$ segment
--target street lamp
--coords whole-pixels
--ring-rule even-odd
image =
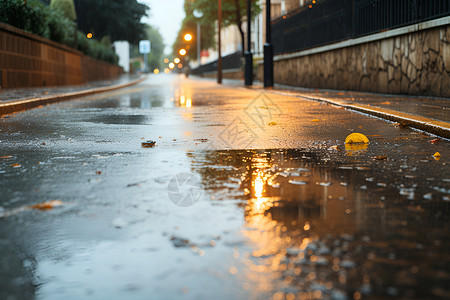
[[[271,26],[270,22],[271,18],[271,5],[270,0],[266,0],[266,42],[264,45],[264,87],[272,87],[274,79],[273,74],[273,48],[271,44]]]
[[[222,11],[222,1],[220,0],[218,0],[218,51],[217,70],[217,83],[220,84],[222,83],[222,63],[221,44],[221,31]]]
[[[180,55],[182,56],[186,55],[187,51],[184,49],[180,49],[179,52]]]
[[[203,14],[202,12],[198,10],[194,10],[193,13],[193,14],[197,21],[197,58],[198,64],[200,67],[201,63],[201,27],[200,20],[203,16]]]
[[[251,0],[247,0],[247,50],[245,53],[245,85],[252,85],[253,79],[253,59],[251,49]]]
[[[175,58],[174,61],[175,65],[176,64],[180,63],[180,59],[179,58]]]
[[[184,35],[184,40],[188,42],[190,42],[192,40],[193,36],[190,34],[188,33]]]

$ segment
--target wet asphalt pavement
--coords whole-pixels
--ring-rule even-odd
[[[234,86],[219,86],[208,80],[189,80],[173,75],[157,75],[133,87],[17,113],[0,120],[0,299],[390,299],[395,298],[450,299],[450,238],[449,227],[450,205],[450,142],[385,121],[322,103]],[[364,133],[371,142],[367,145],[344,145],[344,139],[352,132]]]

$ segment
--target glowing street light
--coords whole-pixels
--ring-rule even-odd
[[[179,49],[179,54],[182,56],[186,55],[187,51],[185,49],[181,49],[180,51]]]
[[[167,63],[165,64],[169,63],[169,59],[167,58],[165,58],[164,61],[164,63]]]
[[[171,62],[170,64],[169,62],[169,68],[172,69],[175,67],[175,64]]]
[[[192,40],[193,36],[190,34],[188,33],[184,35],[184,40],[188,42]]]
[[[88,39],[91,39],[93,36],[93,34],[89,32],[86,36],[87,36]]]
[[[155,75],[159,74],[160,70],[159,72],[159,69],[154,69],[154,73]]]
[[[176,64],[180,63],[180,59],[179,58],[175,58],[174,61],[175,65]]]

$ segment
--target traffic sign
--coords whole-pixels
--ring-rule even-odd
[[[139,43],[139,52],[142,54],[146,54],[150,53],[151,49],[151,44],[149,40],[141,40]]]

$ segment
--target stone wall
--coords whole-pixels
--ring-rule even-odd
[[[14,88],[40,86],[75,85],[85,83],[91,81],[115,78],[122,72],[120,67],[91,58],[84,55],[80,52],[65,46],[26,32],[0,22],[0,88]]]
[[[398,29],[376,35],[339,43],[288,55],[279,55],[274,58],[274,77],[275,83],[309,88],[319,88],[362,91],[383,93],[438,96],[443,97],[450,97],[450,18],[443,18],[440,22],[432,21],[428,27],[422,24],[409,26],[408,28]],[[258,66],[258,77],[262,81],[263,65]]]

